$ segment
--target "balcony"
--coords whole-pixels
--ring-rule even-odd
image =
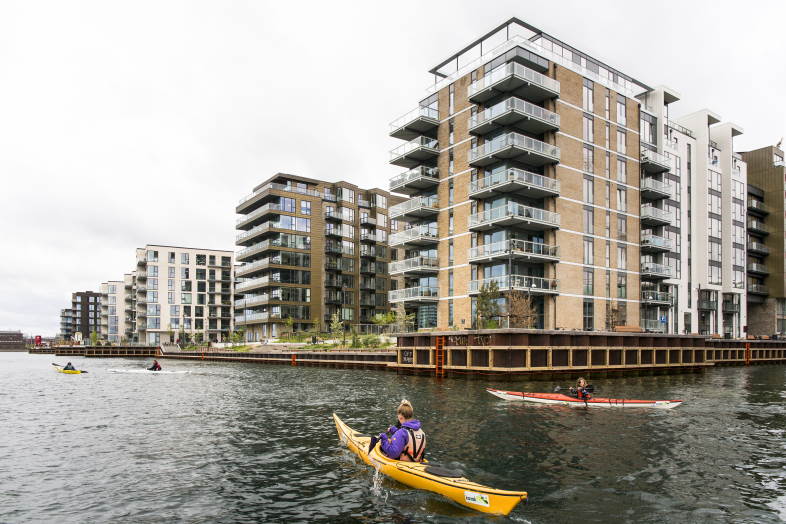
[[[758,220],[752,219],[747,220],[747,229],[752,232],[762,235],[769,235],[769,228],[762,222]]]
[[[339,222],[343,220],[343,214],[340,207],[337,209],[328,209],[324,211],[324,216],[326,221],[330,220],[335,221],[339,221]]]
[[[360,273],[371,274],[376,274],[377,272],[374,264],[366,261],[361,261],[360,268]]]
[[[243,264],[236,270],[236,277],[246,276],[268,268],[272,262],[269,258],[265,258],[251,263]]]
[[[766,205],[762,202],[754,199],[748,199],[747,208],[748,212],[761,216],[765,216],[769,214],[769,210]]]
[[[390,136],[405,140],[410,140],[422,135],[436,137],[437,130],[439,123],[439,114],[436,108],[419,106],[403,115],[390,123]]]
[[[399,204],[389,207],[389,215],[391,219],[417,220],[423,218],[437,215],[439,211],[437,196],[416,196]]]
[[[671,225],[673,222],[673,215],[672,213],[655,207],[650,205],[642,205],[641,210],[640,219],[642,224],[653,225]]]
[[[759,242],[751,241],[747,244],[748,251],[755,254],[764,255],[769,255],[770,249],[764,244]]]
[[[363,242],[367,242],[374,243],[378,241],[376,234],[372,233],[362,233],[360,236],[360,241]]]
[[[560,93],[560,82],[515,62],[511,62],[490,72],[470,85],[468,91],[468,99],[474,103],[484,103],[503,93],[510,93],[519,97],[536,102],[541,102],[547,99],[558,97]]]
[[[672,277],[672,271],[670,266],[665,265],[652,262],[643,262],[641,265],[641,279],[666,279]]]
[[[390,275],[404,275],[409,274],[413,275],[434,274],[438,272],[439,268],[438,258],[421,256],[411,258],[390,263],[388,271]]]
[[[240,292],[258,288],[267,287],[273,285],[281,283],[277,280],[270,279],[270,276],[263,276],[263,277],[247,279],[238,283],[235,287],[236,292]]]
[[[361,214],[360,221],[361,224],[371,225],[372,226],[376,226],[377,224],[377,220],[365,214]]]
[[[322,198],[322,194],[314,189],[302,188],[295,186],[278,183],[269,183],[250,194],[240,199],[235,213],[242,214],[251,209],[272,190],[290,193],[295,193]]]
[[[672,251],[673,247],[673,243],[671,239],[668,238],[650,234],[641,235],[640,248],[641,252],[647,252],[651,253]]]
[[[667,333],[667,324],[663,323],[656,319],[640,319],[640,328],[649,333]]]
[[[264,294],[259,295],[254,295],[248,296],[243,299],[237,300],[234,303],[234,308],[239,309],[248,308],[256,306],[268,304],[271,300],[280,300],[280,297],[272,295]]]
[[[264,312],[260,312],[256,313],[248,313],[239,316],[235,316],[235,325],[242,325],[260,322],[281,321],[282,319],[280,314]]]
[[[300,246],[287,243],[283,243],[279,245],[268,240],[266,240],[250,246],[236,253],[236,262],[242,262],[250,258],[255,255],[271,250],[277,250],[282,247],[284,248],[304,250],[310,250],[310,246]]]
[[[709,300],[699,300],[697,303],[697,309],[705,311],[717,311],[717,301]]]
[[[439,239],[436,227],[432,227],[419,225],[390,235],[388,243],[392,247],[400,246],[408,244],[418,246],[437,244]]]
[[[760,295],[767,295],[769,294],[767,286],[762,284],[748,284],[748,293]]]
[[[519,275],[504,275],[502,276],[470,281],[469,290],[469,294],[478,294],[484,286],[489,286],[492,282],[496,282],[500,291],[524,291],[534,294],[558,294],[558,280],[540,277]]]
[[[406,302],[415,302],[413,303],[423,302],[432,303],[438,301],[439,294],[437,286],[419,286],[414,287],[388,291],[389,302],[393,303]]]
[[[539,174],[515,168],[510,168],[471,182],[469,192],[469,197],[479,199],[488,198],[501,193],[509,193],[534,198],[558,196],[560,192],[560,185],[559,181]]]
[[[469,132],[476,135],[484,135],[502,127],[510,127],[535,134],[542,134],[546,132],[559,130],[560,120],[559,115],[541,107],[517,98],[511,97],[471,117],[469,123]]]
[[[439,183],[439,171],[437,167],[418,166],[390,179],[389,186],[390,192],[412,195],[429,188],[436,187]]]
[[[749,273],[761,275],[765,275],[765,276],[769,274],[769,270],[767,268],[764,264],[756,263],[747,263],[747,272]]]
[[[640,188],[641,196],[646,199],[650,200],[654,200],[672,197],[672,186],[668,184],[650,177],[641,178]]]
[[[335,258],[333,257],[326,257],[325,262],[325,271],[342,271],[342,263],[340,257]]]
[[[277,227],[273,222],[265,222],[236,236],[236,246],[250,246],[257,242],[258,237],[266,234],[276,229],[282,229]],[[285,232],[289,230],[283,229]]]
[[[511,159],[538,166],[549,164],[558,163],[560,159],[560,151],[559,147],[513,132],[501,135],[470,150],[469,161],[470,165],[478,167],[486,166],[501,161]]]
[[[372,207],[371,202],[368,200],[359,198],[355,201],[359,207],[370,208]]]
[[[262,206],[248,214],[237,219],[236,224],[236,229],[244,229],[256,225],[261,218],[271,214],[277,214],[283,211],[280,204],[276,203],[269,203]],[[294,210],[289,211],[294,213]]]
[[[325,228],[325,235],[335,237],[342,237],[343,233],[341,226],[336,226],[332,224],[327,224]]]
[[[492,243],[474,247],[469,249],[469,263],[476,263],[489,262],[495,260],[505,260],[509,259],[544,262],[554,262],[559,260],[559,247],[555,246],[516,239],[511,239]]]
[[[361,257],[374,258],[377,256],[377,252],[375,246],[367,245],[361,245],[360,248],[360,253],[359,253]],[[345,253],[349,255],[353,255],[355,253]]]
[[[329,277],[325,279],[324,284],[325,287],[329,287],[344,288],[345,286],[341,278]]]
[[[667,172],[671,169],[671,160],[664,155],[647,149],[641,149],[641,154],[640,158],[641,164],[645,172],[649,174],[655,174]]]
[[[673,305],[673,297],[671,293],[665,292],[655,291],[649,290],[645,290],[641,292],[641,300],[643,304],[650,305]]]
[[[413,168],[421,164],[435,161],[439,153],[438,140],[423,136],[414,139],[390,151],[390,164],[408,168]]]
[[[727,301],[723,301],[722,304],[722,311],[728,313],[736,313],[740,311],[740,304],[732,302]]]
[[[500,227],[517,227],[530,230],[541,231],[558,228],[560,224],[560,215],[546,210],[509,202],[508,204],[477,213],[469,216],[468,229],[475,231],[482,231]]]

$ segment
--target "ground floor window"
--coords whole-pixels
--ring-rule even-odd
[[[583,300],[583,329],[586,331],[590,331],[594,329],[594,304],[592,300]]]

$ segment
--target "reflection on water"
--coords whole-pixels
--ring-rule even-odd
[[[718,369],[696,374],[595,380],[599,396],[680,399],[687,402],[675,410],[590,409],[505,402],[484,392],[485,387],[530,391],[550,391],[555,384],[539,381],[436,379],[380,372],[228,363],[164,361],[165,368],[191,370],[192,374],[157,376],[106,373],[107,368],[143,366],[141,361],[78,359],[73,363],[92,372],[82,376],[58,375],[49,368],[53,357],[0,353],[0,522],[228,522],[315,521],[412,522],[435,521],[604,522],[778,522],[786,518],[786,394],[784,365]],[[360,463],[337,439],[330,415],[334,410],[358,431],[377,432],[389,426],[399,399],[411,399],[429,435],[429,458],[464,471],[469,478],[501,489],[527,489],[531,500],[503,520],[478,514],[431,494],[406,488],[386,478],[374,480],[374,470]]]

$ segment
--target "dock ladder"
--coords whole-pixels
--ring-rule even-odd
[[[435,376],[440,377],[444,377],[445,373],[444,367],[445,363],[445,336],[435,336]]]

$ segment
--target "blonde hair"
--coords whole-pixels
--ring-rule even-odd
[[[403,399],[400,403],[397,409],[397,414],[399,414],[405,419],[409,419],[413,418],[414,410],[412,405],[407,399]]]
[[[588,383],[584,377],[579,377],[581,378],[577,379],[577,385],[580,385],[582,381],[586,384]]]

